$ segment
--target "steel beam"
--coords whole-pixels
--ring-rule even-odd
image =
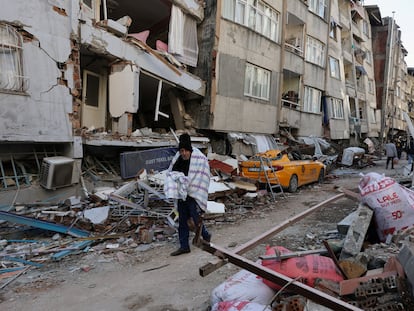
[[[64,225],[54,223],[25,216],[19,215],[12,213],[4,211],[0,211],[0,219],[14,223],[26,225],[33,227],[61,233],[70,235],[76,237],[85,237],[90,236],[88,232],[76,228],[64,226]]]

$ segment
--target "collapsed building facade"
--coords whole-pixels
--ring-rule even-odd
[[[374,63],[371,28],[382,23],[381,17],[374,18],[377,8],[365,8],[361,1],[339,0],[289,0],[256,1],[234,0],[210,1],[184,0],[137,2],[122,0],[97,0],[45,1],[37,0],[28,4],[24,1],[9,2],[0,13],[1,48],[0,61],[0,146],[0,184],[3,189],[30,183],[31,176],[39,174],[43,158],[62,155],[75,160],[78,168],[86,156],[118,158],[121,152],[176,146],[176,140],[171,130],[191,132],[195,143],[204,147],[209,140],[214,151],[221,153],[250,153],[230,146],[226,142],[228,133],[241,133],[251,135],[278,136],[282,131],[295,136],[315,136],[356,145],[366,137],[377,138],[384,132],[381,126],[384,112],[378,102],[379,90],[373,73],[384,64]],[[398,53],[403,65],[405,53]],[[78,178],[78,172],[71,175],[74,182]],[[408,105],[402,103],[400,108],[408,110]]]

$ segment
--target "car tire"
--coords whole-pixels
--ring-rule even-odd
[[[289,182],[289,186],[287,190],[292,193],[296,192],[298,188],[298,177],[296,175],[292,175]]]
[[[321,184],[323,183],[325,176],[325,172],[323,168],[322,168],[319,173],[318,179],[318,183]]]

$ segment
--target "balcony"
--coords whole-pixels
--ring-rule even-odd
[[[300,56],[303,56],[303,47],[302,40],[299,38],[290,38],[285,41],[285,49]]]
[[[297,104],[296,106],[291,102],[287,102],[286,100],[282,100],[281,115],[279,120],[280,120],[280,127],[300,128],[300,117],[301,113]]]

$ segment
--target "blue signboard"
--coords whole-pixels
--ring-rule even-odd
[[[125,152],[120,154],[120,160],[121,176],[123,179],[132,178],[136,176],[138,172],[142,169],[146,169],[148,171],[162,171],[168,168],[170,164],[172,159],[176,153],[178,149],[176,148],[158,148],[156,149],[152,149],[140,151]]]

